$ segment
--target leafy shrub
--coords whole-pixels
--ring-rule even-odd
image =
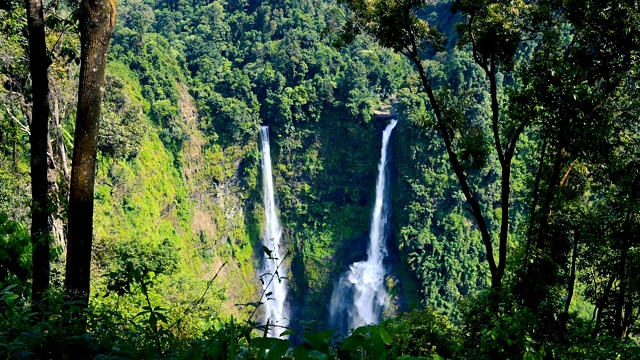
[[[0,213],[0,286],[6,286],[12,283],[19,283],[24,286],[31,277],[31,246],[30,235],[24,224],[9,220],[8,215],[4,213]]]
[[[189,136],[189,131],[178,108],[172,104],[171,100],[167,99],[163,99],[153,103],[151,107],[151,113],[154,119],[162,128],[160,132],[160,136],[164,144],[168,146],[174,146],[175,149],[180,149],[182,144]]]
[[[470,299],[462,303],[463,322],[462,329],[465,335],[464,342],[465,356],[475,359],[490,359],[499,358],[510,359],[514,358],[535,359],[541,359],[546,355],[552,333],[549,329],[545,329],[542,320],[544,315],[543,311],[535,312],[524,306],[512,295],[511,291],[503,289],[499,294],[487,289],[474,298]],[[558,312],[550,309],[551,304],[545,304],[543,307],[549,315]],[[496,300],[500,304],[495,306]]]
[[[103,155],[115,158],[131,158],[136,156],[142,147],[142,142],[148,128],[141,104],[135,103],[125,91],[125,83],[121,78],[113,76],[107,75],[103,105],[98,148]]]
[[[452,357],[458,352],[460,344],[461,336],[458,331],[449,321],[446,317],[438,314],[432,309],[420,310],[400,314],[397,318],[391,318],[383,321],[380,327],[386,330],[391,336],[390,352],[391,358],[396,358],[403,355],[416,356],[432,356],[436,354],[448,358]]]
[[[108,290],[113,291],[121,295],[130,291],[131,284],[136,280],[136,276],[147,282],[151,282],[152,278],[158,275],[171,275],[178,267],[178,252],[174,245],[166,238],[158,247],[148,243],[142,243],[135,241],[119,243],[113,255],[112,265],[108,277]]]

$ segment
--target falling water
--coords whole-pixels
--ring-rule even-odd
[[[274,196],[272,171],[269,138],[269,130],[268,126],[262,126],[260,132],[262,157],[263,191],[263,199],[266,216],[263,245],[269,251],[265,251],[263,274],[262,278],[264,291],[266,296],[261,300],[264,302],[265,314],[264,322],[279,327],[269,327],[269,336],[276,337],[284,330],[278,326],[288,326],[288,316],[285,304],[286,294],[286,284],[283,274],[287,274],[282,261],[280,242],[282,231],[277,217]]]
[[[367,260],[351,264],[348,272],[343,274],[333,292],[330,305],[331,325],[339,328],[344,332],[363,325],[378,322],[379,315],[386,307],[388,300],[384,285],[385,270],[383,264],[383,260],[386,254],[386,245],[387,223],[390,212],[390,207],[386,185],[387,147],[391,133],[397,122],[393,119],[386,127],[383,133],[382,145],[380,161],[378,165],[378,175],[376,185],[376,197],[372,217],[370,232],[370,241]]]

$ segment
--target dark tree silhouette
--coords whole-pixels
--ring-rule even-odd
[[[48,221],[48,214],[49,210],[47,170],[48,166],[47,154],[48,134],[48,119],[50,111],[48,98],[49,94],[48,71],[50,63],[46,50],[44,18],[43,13],[42,0],[25,0],[27,15],[30,68],[32,84],[33,107],[30,125],[30,137],[31,151],[30,155],[32,198],[32,215],[31,234],[33,246],[32,256],[33,272],[32,299],[34,306],[41,302],[43,295],[49,288],[50,258],[50,227]]]

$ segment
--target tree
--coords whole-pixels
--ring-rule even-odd
[[[629,336],[640,313],[638,298],[640,288],[637,277],[640,259],[637,247],[640,231],[638,215],[640,200],[640,139],[638,135],[640,107],[635,80],[632,74],[619,90],[621,94],[617,100],[615,107],[617,111],[615,129],[610,140],[613,149],[602,163],[592,165],[591,185],[589,190],[594,198],[586,213],[579,217],[587,230],[583,236],[585,242],[581,264],[583,276],[582,283],[586,285],[586,296],[596,305],[593,315],[594,324],[593,333],[594,338],[604,330],[611,335],[621,338]]]
[[[445,37],[416,14],[429,2],[421,0],[387,1],[346,0],[355,15],[343,35],[343,40],[351,41],[357,33],[364,32],[375,37],[381,44],[403,54],[415,64],[423,88],[427,95],[435,118],[435,127],[439,130],[454,172],[478,226],[486,252],[494,290],[499,290],[505,271],[510,218],[510,196],[511,166],[517,142],[527,123],[523,122],[515,124],[504,121],[498,97],[497,73],[503,68],[509,71],[512,67],[514,55],[527,30],[520,25],[522,15],[517,3],[486,2],[481,5],[464,1],[457,1],[452,10],[460,10],[468,15],[466,23],[459,27],[461,36],[459,46],[470,45],[475,62],[483,69],[488,80],[491,99],[491,129],[494,141],[493,149],[499,161],[501,178],[501,223],[498,235],[498,262],[495,258],[493,239],[479,196],[468,180],[469,173],[461,161],[465,151],[475,155],[477,166],[482,166],[486,148],[480,132],[470,128],[464,110],[452,105],[447,92],[436,92],[424,66],[422,58],[427,50],[442,50]]]
[[[47,176],[48,163],[47,152],[48,140],[49,102],[48,98],[49,94],[48,69],[50,62],[47,52],[45,38],[45,27],[42,0],[25,0],[27,15],[30,68],[32,84],[33,107],[30,126],[31,160],[32,214],[31,234],[33,246],[32,254],[33,272],[32,299],[34,305],[42,301],[43,295],[49,288],[50,256],[50,228],[48,220],[49,206],[48,192],[49,188]]]
[[[116,0],[99,0],[95,1],[83,0],[80,6],[81,61],[76,126],[74,137],[74,144],[68,216],[68,235],[65,290],[71,297],[88,303],[90,291],[90,269],[92,246],[95,172],[99,133],[100,112],[104,89],[108,47],[114,29],[116,18]]]
[[[573,176],[581,176],[577,169],[586,168],[587,174],[618,167],[616,152],[630,152],[630,144],[620,145],[625,133],[632,132],[633,123],[624,117],[637,119],[637,109],[627,104],[625,92],[632,92],[636,85],[632,71],[637,64],[637,52],[639,48],[637,11],[633,6],[619,1],[597,0],[586,4],[571,4],[557,13],[550,24],[559,23],[564,26],[547,26],[537,42],[533,56],[522,68],[520,75],[522,86],[511,95],[512,118],[530,119],[532,129],[543,144],[540,156],[533,193],[527,242],[527,252],[523,266],[522,295],[528,307],[537,308],[554,289],[562,286],[567,278],[568,293],[572,294],[574,272],[565,268],[572,245],[568,226],[563,230],[562,208],[568,200],[565,194]],[[594,217],[594,228],[607,227],[607,217]],[[615,243],[611,248],[620,250],[621,264],[625,262],[625,247]],[[616,313],[622,314],[623,295],[619,298]],[[620,265],[617,273],[624,273],[625,265]],[[624,276],[618,276],[618,280],[625,284]],[[578,237],[588,240],[589,236],[584,234]],[[598,197],[610,196],[603,191]],[[632,196],[629,190],[624,196]],[[616,212],[611,208],[608,215]],[[616,181],[606,180],[611,184]]]
[[[596,163],[607,156],[609,135],[613,129],[616,100],[619,96],[619,86],[637,60],[638,42],[638,19],[634,5],[607,0],[588,1],[589,6],[572,2],[563,7],[554,3],[493,0],[485,2],[456,0],[451,9],[464,14],[464,22],[457,25],[459,34],[458,47],[468,47],[475,62],[484,72],[490,98],[490,130],[493,140],[488,148],[498,160],[501,185],[499,230],[493,235],[488,224],[488,212],[493,209],[492,199],[483,199],[481,188],[474,186],[464,160],[468,153],[482,159],[483,147],[488,146],[481,134],[474,136],[472,120],[465,111],[465,105],[456,105],[451,89],[441,89],[423,60],[430,52],[442,50],[443,37],[438,30],[428,24],[421,16],[429,2],[422,0],[385,1],[345,0],[353,12],[352,19],[343,32],[342,41],[352,41],[357,33],[365,33],[374,37],[383,45],[403,54],[413,62],[435,117],[435,127],[439,130],[447,151],[450,163],[482,236],[494,290],[500,289],[505,270],[510,223],[514,213],[511,195],[512,166],[519,137],[526,131],[543,144],[532,199],[528,239],[535,247],[534,265],[525,284],[532,299],[530,306],[535,309],[546,293],[538,283],[543,278],[547,286],[558,286],[558,277],[542,262],[564,262],[569,252],[556,248],[549,235],[554,203],[562,200],[556,195],[566,184],[574,166],[581,160]],[[512,92],[501,91],[499,74],[510,74],[516,79]],[[526,42],[532,57],[516,55]],[[616,311],[620,315],[624,296],[620,294]],[[494,241],[498,239],[498,261],[494,257]]]

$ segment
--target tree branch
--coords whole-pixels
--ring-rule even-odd
[[[508,143],[507,150],[505,154],[505,157],[509,162],[511,159],[514,155],[517,142],[519,140],[519,136],[521,135],[525,128],[527,124],[526,120],[520,124],[516,129],[509,142]]]
[[[28,135],[31,135],[30,131],[28,126],[22,123],[9,109],[6,105],[7,104],[3,104],[3,108],[4,107],[6,112],[13,121],[18,125],[20,129]]]
[[[492,113],[492,128],[495,146],[498,156],[500,163],[503,167],[506,165],[503,149],[501,144],[499,128],[499,103],[497,97],[497,83],[494,70],[496,66],[491,66],[491,71],[485,70],[489,78],[490,86],[491,105]]]
[[[205,290],[199,299],[194,302],[191,307],[186,310],[182,315],[182,316],[167,327],[167,330],[170,329],[179,323],[199,305],[204,299],[208,291],[213,283],[217,278],[222,269],[227,265],[228,261],[225,261],[220,267],[217,271],[213,278],[208,281]]]
[[[477,52],[477,48],[475,36],[473,33],[472,28],[475,15],[475,12],[473,12],[469,14],[468,28],[468,33],[471,41],[473,58],[480,67],[487,73],[488,73],[488,68],[487,70],[486,65],[483,60],[482,62]]]
[[[457,177],[462,190],[471,207],[482,236],[492,277],[492,281],[497,285],[500,283],[502,274],[500,274],[494,258],[492,241],[481,209],[478,202],[471,191],[462,166],[455,151],[441,112],[440,108],[419,57],[417,53],[410,57],[417,67],[423,86],[427,94],[438,123],[438,126],[443,138],[450,162]],[[415,50],[415,39],[413,33],[411,33],[411,38]]]

